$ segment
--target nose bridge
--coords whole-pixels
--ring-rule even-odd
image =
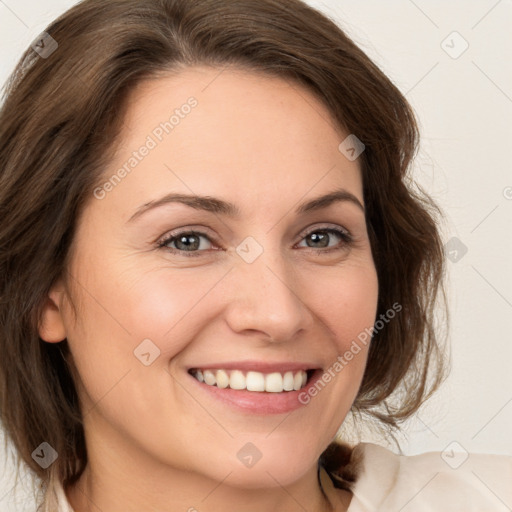
[[[291,262],[287,262],[278,245],[263,247],[252,240],[248,240],[245,246],[243,241],[237,249],[239,256],[236,260],[235,268],[230,277],[230,291],[229,298],[230,306],[228,310],[227,320],[233,330],[240,332],[246,330],[256,330],[264,333],[274,341],[284,341],[294,336],[300,329],[305,327],[311,316],[301,297],[293,278],[293,270]]]

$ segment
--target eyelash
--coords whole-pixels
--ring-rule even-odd
[[[182,230],[182,231],[170,234],[159,242],[158,243],[158,248],[166,249],[168,251],[174,254],[179,254],[188,257],[196,257],[200,256],[205,252],[204,250],[186,251],[167,247],[168,244],[177,240],[180,236],[187,235],[197,235],[202,236],[208,239],[210,243],[214,243],[207,234],[200,231],[190,230]],[[317,254],[323,254],[341,250],[351,246],[353,243],[353,239],[351,235],[348,231],[337,228],[324,228],[320,227],[309,231],[303,236],[302,240],[315,233],[333,233],[339,237],[342,241],[340,246],[323,249],[308,248]]]

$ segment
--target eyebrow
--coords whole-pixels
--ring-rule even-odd
[[[180,203],[195,209],[201,210],[234,218],[238,218],[242,215],[240,209],[233,203],[217,198],[210,196],[201,196],[185,194],[171,193],[159,199],[142,205],[135,212],[127,222],[131,222],[148,211],[172,203]],[[348,202],[354,204],[360,208],[364,214],[365,210],[363,205],[355,195],[344,189],[338,189],[334,191],[300,204],[294,212],[298,215],[326,208],[332,204],[339,202]]]

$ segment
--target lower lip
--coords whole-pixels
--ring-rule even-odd
[[[299,398],[308,395],[309,398],[308,390],[313,387],[322,374],[322,370],[315,370],[309,379],[305,387],[297,391],[285,391],[277,393],[265,392],[259,392],[243,390],[236,390],[228,388],[220,388],[199,382],[193,375],[187,374],[196,384],[199,388],[212,397],[229,406],[254,414],[266,415],[287,413],[296,410],[308,404],[300,402]]]

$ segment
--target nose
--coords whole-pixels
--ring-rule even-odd
[[[236,262],[235,268],[231,271],[226,284],[229,289],[226,296],[227,306],[225,312],[226,321],[234,332],[241,333],[255,332],[268,341],[277,342],[284,342],[297,336],[301,330],[307,330],[313,322],[313,314],[304,301],[305,290],[300,290],[298,281],[289,262],[283,261],[283,257],[271,257],[266,250],[261,256],[251,263],[240,260]]]

